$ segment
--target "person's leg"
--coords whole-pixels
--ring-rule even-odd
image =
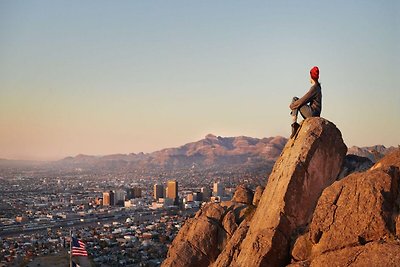
[[[295,135],[300,126],[297,122],[298,111],[300,111],[297,109],[293,109],[295,110],[292,110],[290,114],[291,114],[292,118],[292,125],[291,123],[292,132],[290,138],[293,138]],[[294,97],[293,96],[292,103],[298,100],[300,98],[296,97]]]
[[[293,123],[297,122],[298,110],[299,109],[295,109],[293,110],[292,110],[290,114],[292,117],[292,121]],[[292,102],[290,103],[292,103],[298,100],[300,98],[296,97],[293,97]]]
[[[313,117],[313,113],[311,107],[308,105],[304,105],[299,109],[300,113],[304,119],[311,117]]]

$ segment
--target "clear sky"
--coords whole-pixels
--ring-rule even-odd
[[[1,0],[0,5],[0,158],[52,160],[81,153],[95,155],[116,153],[149,152],[201,139],[208,133],[224,136],[246,135],[256,137],[289,136],[291,122],[288,105],[293,95],[302,96],[309,88],[309,69],[315,65],[319,66],[323,93],[323,116],[338,126],[348,146],[362,146],[380,144],[397,146],[400,142],[400,19],[400,0],[321,1],[164,1],[62,1],[58,0],[38,1]]]

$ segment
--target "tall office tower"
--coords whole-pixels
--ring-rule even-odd
[[[112,191],[106,191],[108,192],[103,192],[103,206],[113,206],[115,202],[114,201],[114,192]]]
[[[219,182],[215,182],[213,186],[213,195],[216,196],[224,196],[224,189],[223,185]]]
[[[211,191],[209,187],[202,187],[201,190],[203,201],[209,201],[211,196]]]
[[[142,194],[142,189],[140,187],[136,186],[132,188],[129,188],[127,191],[127,195],[128,199],[140,198]]]
[[[178,182],[175,180],[169,180],[167,184],[167,194],[166,198],[171,199],[174,201],[174,205],[178,205],[179,204],[178,191]]]
[[[163,198],[164,196],[164,186],[160,184],[155,184],[154,187],[154,194],[153,196],[156,201],[160,200],[159,199],[159,198]]]
[[[115,205],[124,205],[124,201],[125,201],[126,194],[125,190],[118,189],[114,191],[114,201]]]

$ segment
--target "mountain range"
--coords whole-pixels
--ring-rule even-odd
[[[144,153],[116,154],[100,156],[85,155],[81,154],[73,157],[67,157],[61,160],[43,163],[24,161],[17,161],[0,159],[0,167],[19,166],[17,165],[29,166],[41,164],[66,170],[74,169],[93,170],[119,170],[156,169],[172,170],[186,168],[197,168],[219,169],[242,168],[249,169],[269,166],[272,167],[274,163],[279,156],[288,140],[289,139],[280,136],[265,138],[256,138],[244,136],[232,137],[224,137],[208,134],[203,139],[174,148],[168,148],[150,153]],[[386,154],[394,150],[394,147],[387,148],[381,145],[366,147],[358,147],[354,146],[350,148],[347,153],[369,158],[372,162],[376,162]]]
[[[66,167],[82,168],[137,169],[163,169],[168,170],[186,168],[221,168],[244,167],[248,168],[266,165],[272,165],[279,156],[288,139],[279,136],[261,139],[243,136],[235,137],[224,137],[208,134],[205,138],[198,141],[189,143],[176,148],[167,148],[152,153],[124,154],[118,154],[102,156],[98,156],[78,155],[74,157],[68,157],[56,162],[51,163]]]

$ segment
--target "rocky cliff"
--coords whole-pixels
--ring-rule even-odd
[[[285,266],[289,264],[302,266],[326,264],[330,253],[337,251],[344,255],[357,254],[361,249],[356,246],[364,246],[365,251],[373,250],[378,246],[377,250],[394,249],[395,243],[376,244],[370,241],[385,236],[393,237],[396,233],[394,225],[399,221],[394,213],[398,207],[395,200],[397,196],[396,167],[392,168],[391,163],[380,162],[379,169],[351,175],[339,181],[335,181],[346,166],[346,174],[360,169],[351,167],[345,159],[347,148],[344,143],[340,132],[334,124],[322,118],[312,118],[304,121],[296,135],[288,141],[275,165],[264,190],[260,187],[256,189],[253,199],[246,188],[240,187],[231,202],[206,204],[194,217],[186,223],[171,246],[163,266]],[[358,230],[351,229],[346,222],[354,214],[352,218],[363,223],[354,223],[354,227],[363,226]],[[362,213],[372,207],[376,207],[376,212]],[[346,230],[351,231],[346,236],[340,237]],[[340,215],[344,217],[339,220],[333,219]],[[365,194],[362,198],[358,198],[359,194]],[[336,209],[340,203],[344,207]],[[352,251],[340,250],[346,248]],[[364,178],[350,178],[360,176]]]
[[[322,118],[312,118],[304,121],[295,137],[289,140],[275,164],[265,188],[258,187],[254,193],[242,186],[238,187],[232,201],[217,203],[208,203],[191,219],[187,221],[173,242],[162,266],[212,266],[217,267],[244,266],[400,266],[400,217],[399,213],[400,197],[399,191],[400,167],[400,149],[395,150],[373,165],[370,160],[355,156],[346,156],[347,148],[343,142],[341,134],[334,124]]]

